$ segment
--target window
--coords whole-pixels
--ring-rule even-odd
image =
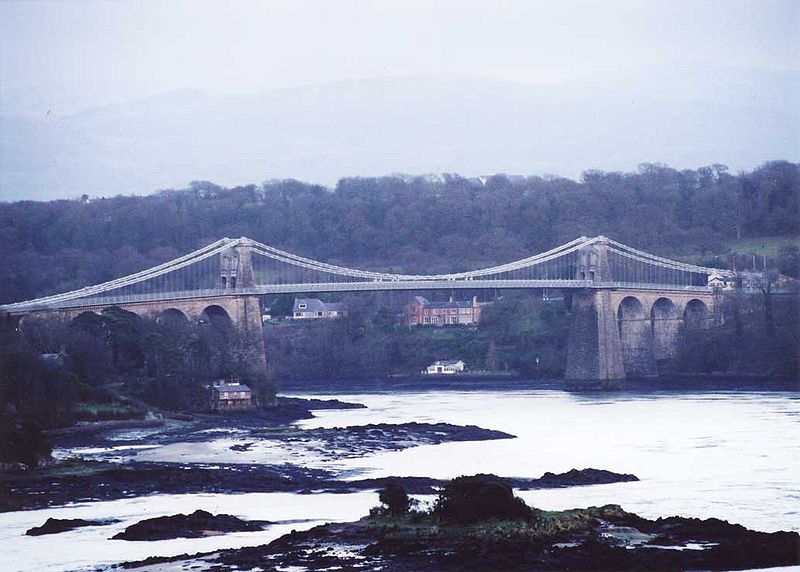
[[[301,303],[297,306],[301,309],[305,309],[307,308],[307,304],[305,303]]]
[[[450,318],[451,323],[454,324],[458,323],[458,318],[454,316]]]
[[[424,316],[424,322],[425,324],[429,324],[430,322],[430,318],[426,316],[425,318]]]
[[[295,312],[294,315],[296,317],[302,317],[302,312]]]
[[[319,317],[322,317],[323,316],[323,312],[322,311],[318,311],[317,313],[316,311],[316,315]]]
[[[424,309],[423,312],[426,316],[427,315],[429,314],[429,310],[428,309]]]
[[[456,309],[451,309],[450,312],[451,316],[453,314],[456,314],[458,310]]]

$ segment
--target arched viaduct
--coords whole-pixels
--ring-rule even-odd
[[[686,292],[625,289],[575,291],[572,300],[572,315],[565,378],[569,380],[619,380],[628,377],[648,377],[658,374],[657,363],[675,355],[679,337],[685,329],[699,329],[709,327],[714,321],[716,298],[714,292]]]

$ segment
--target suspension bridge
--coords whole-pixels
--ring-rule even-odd
[[[66,317],[116,306],[138,314],[155,317],[178,316],[196,321],[212,315],[222,315],[249,332],[261,332],[260,296],[271,294],[412,290],[560,289],[573,291],[572,319],[566,377],[572,379],[610,380],[655,373],[655,362],[673,354],[680,328],[707,326],[714,310],[714,289],[708,283],[712,275],[722,280],[734,277],[732,272],[689,264],[649,254],[602,236],[581,237],[547,251],[517,261],[471,271],[442,274],[403,274],[356,269],[310,259],[246,238],[224,238],[188,254],[140,272],[76,290],[0,306],[0,313],[11,318],[56,313]]]

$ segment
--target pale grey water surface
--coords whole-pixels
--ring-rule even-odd
[[[592,467],[637,474],[639,482],[562,489],[518,492],[529,504],[549,510],[615,503],[648,518],[674,515],[722,518],[760,531],[800,530],[800,394],[788,392],[743,393],[731,392],[624,394],[573,394],[557,391],[515,391],[449,391],[335,394],[330,397],[367,404],[367,409],[317,411],[316,418],[299,422],[300,427],[325,427],[417,421],[476,425],[515,434],[517,439],[432,445],[352,459],[326,461],[307,450],[297,456],[283,445],[266,443],[240,454],[228,450],[232,442],[253,441],[244,434],[227,433],[209,443],[186,443],[130,451],[137,459],[197,462],[291,462],[343,471],[346,478],[412,475],[445,478],[488,471],[502,476],[537,477],[546,472]],[[67,570],[145,557],[213,550],[217,548],[261,544],[291,529],[307,528],[322,521],[357,519],[378,501],[374,492],[341,495],[269,493],[229,495],[159,495],[38,510],[0,514],[0,570]],[[264,520],[310,519],[314,522],[275,525],[262,532],[150,543],[107,540],[116,532],[141,518],[192,511],[198,508]],[[51,516],[62,518],[119,518],[121,523],[41,537],[24,537],[24,531]]]

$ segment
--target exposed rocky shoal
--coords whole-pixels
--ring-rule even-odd
[[[26,530],[26,535],[31,536],[39,536],[51,534],[55,534],[83,527],[92,526],[101,526],[118,522],[114,519],[98,520],[72,519],[66,519],[48,518],[43,525]]]
[[[614,505],[554,513],[538,512],[532,520],[489,522],[468,526],[448,526],[424,516],[412,516],[401,519],[366,518],[354,523],[322,525],[307,531],[290,533],[266,545],[224,551],[202,556],[203,564],[216,571],[289,569],[294,567],[312,572],[333,569],[392,572],[456,570],[469,572],[507,570],[534,571],[574,570],[611,571],[668,570],[732,570],[795,565],[800,564],[800,535],[793,532],[762,533],[720,520],[673,517],[649,521]],[[152,558],[142,562],[126,564],[124,568],[136,568],[161,561],[178,561],[188,566],[193,557],[182,556],[173,558]]]
[[[189,515],[181,514],[145,519],[127,527],[124,531],[112,536],[114,540],[147,541],[181,538],[195,538],[231,532],[245,532],[262,530],[269,522],[260,522],[246,521],[234,516],[225,514],[215,515],[203,510],[197,510]]]
[[[31,509],[68,503],[129,498],[157,492],[167,494],[202,493],[289,492],[336,492],[343,493],[379,489],[390,481],[400,482],[410,494],[434,494],[444,481],[423,476],[375,478],[356,480],[339,480],[333,472],[290,465],[235,465],[210,467],[194,466],[190,468],[175,464],[134,462],[122,465],[110,463],[83,463],[76,465],[73,473],[39,472],[0,476],[0,512]],[[558,475],[549,472],[541,478],[514,478],[506,479],[516,488],[524,490],[634,481],[639,480],[633,475],[589,468],[578,471],[574,470]]]

